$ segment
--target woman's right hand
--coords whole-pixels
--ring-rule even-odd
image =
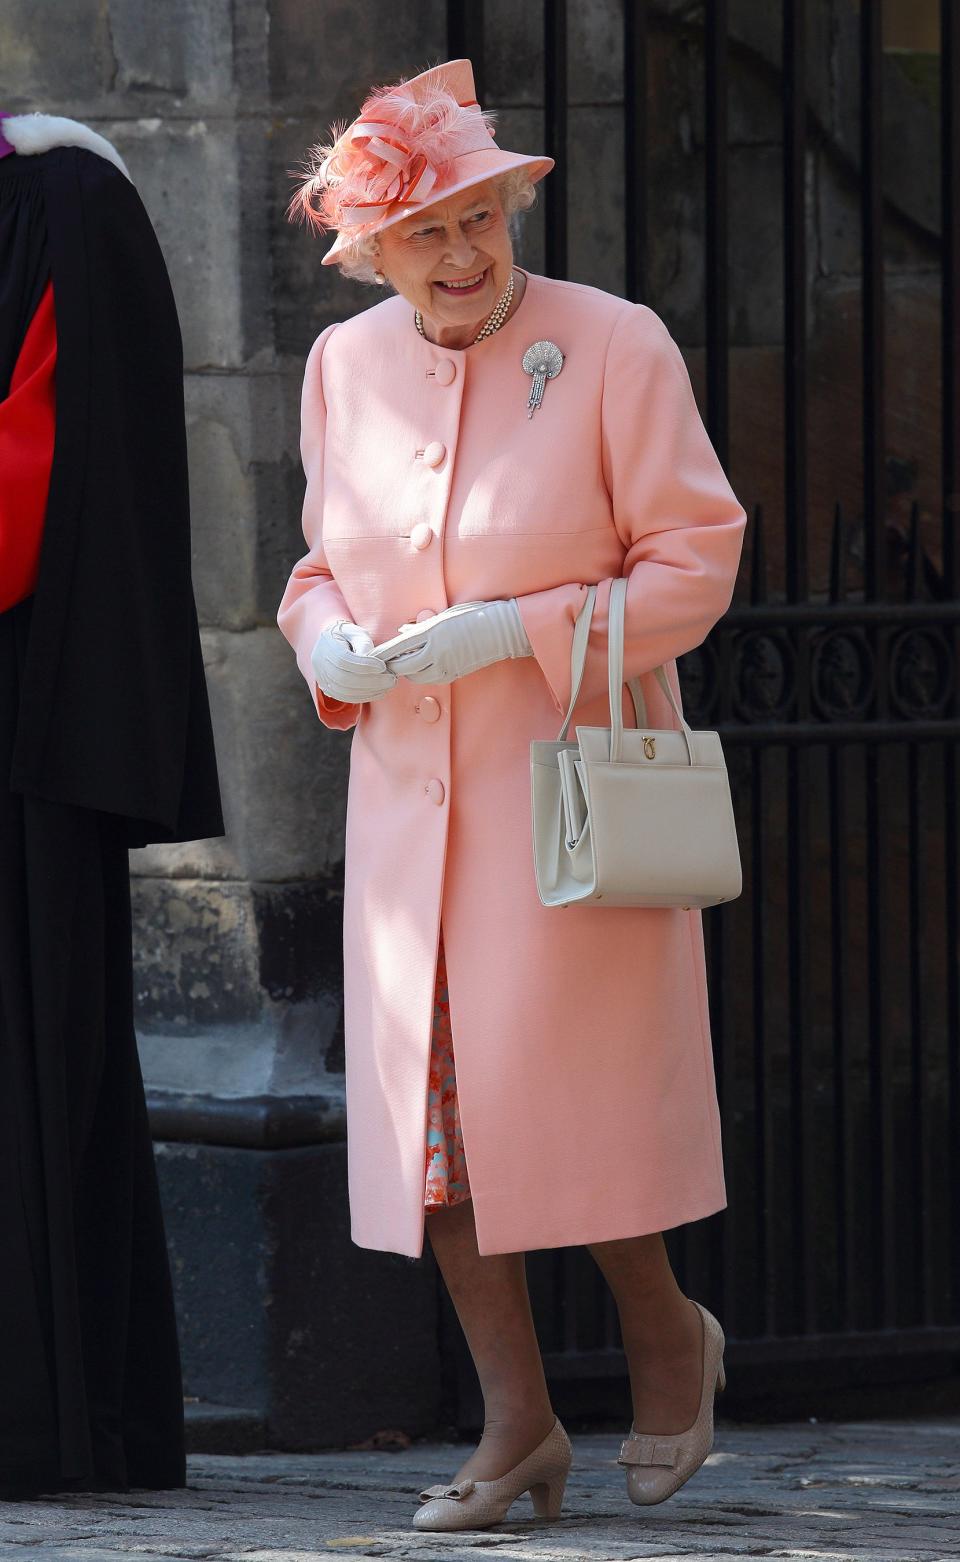
[[[351,704],[366,703],[383,697],[395,687],[398,675],[391,673],[381,658],[372,654],[374,642],[367,630],[347,621],[339,620],[321,634],[311,653],[311,662],[318,686],[328,698]]]

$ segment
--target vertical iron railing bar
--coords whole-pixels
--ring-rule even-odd
[[[926,1174],[932,1148],[927,1136],[926,1073],[923,936],[923,910],[925,902],[923,879],[923,818],[926,811],[921,802],[923,751],[918,743],[907,744],[907,958],[909,1017],[910,1118],[911,1124],[910,1153],[913,1206],[917,1214],[910,1226],[914,1244],[907,1273],[915,1278],[915,1288],[919,1295],[919,1307],[911,1321],[918,1323],[932,1323],[929,1310],[934,1290],[933,1274],[928,1271],[931,1257],[930,1225],[932,1213],[930,1181]],[[913,603],[925,595],[919,502],[911,504],[907,572],[907,599]],[[900,1262],[896,1273],[903,1277],[904,1265]]]
[[[882,88],[883,68],[882,37],[882,6],[874,3],[860,5],[860,46],[862,343],[864,565],[866,598],[873,599],[884,594],[885,552],[885,452],[883,230]]]
[[[775,1268],[770,1258],[774,1250],[773,1234],[775,1201],[770,1192],[774,1128],[768,1092],[766,1002],[766,961],[767,955],[765,891],[767,883],[765,749],[756,748],[751,755],[752,793],[751,797],[752,891],[751,924],[753,992],[752,1014],[753,1034],[753,1107],[755,1131],[756,1264],[763,1283],[758,1288],[763,1306],[758,1331],[768,1335],[774,1333],[778,1317]],[[763,506],[759,502],[754,506],[750,558],[749,593],[751,607],[766,605],[768,598],[766,535]]]
[[[846,553],[845,530],[842,507],[839,501],[835,504],[831,544],[829,590],[829,600],[832,608],[846,595],[847,586],[846,575]]]
[[[709,1013],[713,1060],[716,1076],[716,1093],[722,1118],[728,1122],[734,1122],[735,1071],[727,1054],[735,1030],[729,1020],[729,998],[732,988],[731,961],[731,932],[724,909],[719,906],[710,914]],[[724,1221],[713,1220],[709,1227],[710,1251],[710,1282],[715,1299],[727,1318],[734,1318],[737,1311],[737,1259],[729,1230],[724,1227]]]
[[[792,1223],[796,1234],[794,1286],[798,1315],[793,1324],[797,1332],[817,1332],[815,1289],[818,1268],[810,1221],[816,1213],[814,1201],[808,1197],[807,1178],[815,1167],[807,1152],[810,1113],[815,1104],[808,1096],[809,1004],[806,983],[806,955],[809,917],[808,912],[809,878],[807,849],[810,749],[792,745],[787,751],[787,885],[788,995],[790,1058]],[[798,653],[798,704],[805,686]],[[805,650],[805,638],[797,652]]]
[[[873,1227],[871,1247],[876,1265],[872,1293],[877,1302],[870,1327],[893,1327],[894,1319],[891,1307],[894,1284],[893,1197],[888,1126],[888,1103],[890,1099],[890,1071],[888,1026],[882,943],[885,921],[882,870],[884,854],[881,776],[884,762],[875,745],[866,745],[864,757],[865,776],[867,993],[871,1140],[870,1148]]]
[[[909,527],[906,590],[906,599],[910,602],[918,602],[929,595],[926,589],[924,573],[924,560],[920,520],[920,509],[918,500],[914,500],[911,505]]]
[[[863,480],[864,593],[868,602],[885,595],[884,363],[882,95],[882,6],[864,3],[860,8],[860,56]],[[871,1150],[874,1274],[871,1292],[875,1299],[874,1326],[893,1326],[891,1305],[894,1282],[894,1243],[888,1108],[890,1096],[889,1034],[882,953],[885,913],[883,890],[883,807],[881,775],[886,763],[875,745],[867,745],[865,755],[868,1029],[869,1033]],[[876,703],[875,720],[885,713],[887,633],[883,627],[875,629]]]
[[[624,163],[625,279],[626,297],[634,302],[645,302],[647,295],[648,162],[647,147],[648,130],[647,113],[648,29],[647,0],[624,0],[623,16],[624,88]]]
[[[567,275],[567,226],[568,222],[567,169],[568,84],[567,77],[567,0],[543,0],[545,152],[555,159],[555,166],[545,184],[545,250],[547,275],[564,279]]]
[[[782,16],[783,135],[785,487],[785,589],[788,602],[806,596],[806,543],[805,446],[806,252],[804,174],[806,146],[805,79],[805,0],[785,0]],[[807,808],[811,755],[795,746],[787,754],[787,892],[791,1105],[791,1169],[794,1228],[798,1234],[794,1293],[801,1309],[801,1326],[805,1332],[817,1329],[815,1286],[818,1271],[811,1227],[815,1205],[806,1186],[816,1159],[807,1155],[810,1104],[808,1098],[809,1012],[806,973],[809,915],[808,831]],[[807,718],[809,630],[799,628],[794,637],[799,719]]]
[[[803,599],[807,591],[806,500],[806,292],[807,288],[805,182],[806,131],[805,0],[783,0],[783,104],[784,312],[785,486],[786,595],[789,602]]]
[[[753,519],[753,532],[751,546],[750,591],[750,604],[754,607],[767,601],[767,570],[763,506],[759,503],[754,506]]]
[[[851,1239],[851,1185],[854,1173],[850,1124],[848,1009],[849,977],[847,951],[848,898],[847,893],[847,826],[845,744],[828,744],[832,1047],[835,1167],[834,1206],[837,1240],[837,1309],[843,1330],[854,1328],[852,1313],[854,1245]],[[831,543],[829,599],[832,606],[846,595],[846,544],[842,506],[836,502]]]
[[[765,770],[763,749],[757,746],[750,754],[751,790],[751,902],[752,970],[752,1075],[754,1150],[755,1248],[755,1274],[764,1277],[768,1276],[767,1206],[769,1202],[767,1184],[768,1161],[766,1137],[766,1011],[765,1006],[766,932]],[[757,1287],[763,1310],[757,1321],[758,1333],[770,1333],[769,1290],[766,1284]]]
[[[728,145],[727,0],[712,0],[705,13],[705,60],[706,296],[707,390],[706,425],[722,465],[727,466],[729,448],[728,350],[729,346],[728,299]]]
[[[469,4],[461,0],[447,0],[446,17],[447,59],[468,58],[473,65],[474,79],[478,101],[485,106],[487,102],[485,68],[484,29],[484,0],[470,0]]]
[[[735,951],[735,924],[728,909],[717,908],[710,919],[710,1026],[721,1110],[729,1103],[731,1114],[735,1111],[734,1095],[738,1085],[734,1061],[734,1041],[738,1026],[731,1000],[736,982],[732,962]],[[714,1220],[710,1224],[710,1275],[714,1294],[735,1331],[741,1290],[737,1248],[732,1232],[737,1228],[727,1228],[726,1221]],[[734,649],[729,634],[719,634],[712,639],[716,649],[716,685],[718,692],[714,715],[722,720],[731,718],[734,683]]]
[[[854,1173],[849,1119],[851,1110],[848,1086],[849,1050],[848,1046],[847,875],[847,821],[844,746],[831,743],[828,748],[828,772],[830,855],[830,902],[832,959],[831,986],[835,1168],[835,1193],[834,1204],[837,1239],[837,1290],[838,1312],[842,1328],[848,1330],[854,1327],[851,1309],[853,1290],[852,1267],[854,1248],[851,1238],[851,1183]]]
[[[925,901],[922,866],[923,858],[923,812],[921,794],[921,767],[923,752],[919,744],[907,744],[907,839],[908,871],[907,916],[910,1031],[910,1102],[912,1178],[912,1201],[915,1217],[912,1222],[913,1248],[908,1269],[915,1278],[921,1306],[912,1323],[932,1323],[929,1308],[934,1290],[933,1280],[928,1271],[931,1252],[929,1229],[931,1215],[930,1182],[926,1172],[932,1147],[927,1138],[925,1016],[924,994],[923,919]]]
[[[708,975],[708,1005],[717,1097],[721,1112],[727,1121],[732,1121],[734,1104],[730,1098],[733,1071],[728,1066],[726,1050],[731,1031],[728,1021],[729,996],[727,927],[723,908],[715,908],[707,914],[710,928]],[[734,1274],[729,1267],[732,1244],[724,1242],[723,1222],[713,1221],[708,1228],[708,1260],[712,1293],[730,1317],[735,1304]]]
[[[944,747],[945,936],[947,972],[946,1032],[950,1042],[948,1049],[948,1142],[950,1146],[951,1204],[949,1228],[954,1234],[954,1248],[951,1264],[951,1301],[954,1316],[960,1311],[960,1240],[955,1236],[960,1230],[960,1157],[955,1152],[960,1139],[960,1046],[956,1043],[960,1032],[960,891],[960,820],[958,816],[958,790],[960,786],[960,743],[948,740]]]
[[[941,50],[940,73],[941,119],[942,331],[942,464],[943,478],[942,555],[944,589],[949,601],[960,595],[960,436],[960,193],[957,186],[960,172],[960,0],[941,0]],[[960,748],[955,741],[944,743],[945,907],[947,966],[947,1033],[953,1044],[948,1048],[949,1144],[955,1147],[960,1140],[960,1018],[960,820],[958,816],[958,791],[960,787]],[[951,1231],[960,1231],[960,1156],[951,1152]],[[954,628],[951,633],[954,662],[953,713],[960,713],[960,633]],[[960,1241],[956,1241],[951,1266],[951,1297],[954,1314],[960,1307]]]
[[[942,248],[942,403],[943,571],[946,594],[955,598],[960,592],[960,544],[957,533],[960,522],[960,192],[957,188],[960,170],[960,0],[941,0],[941,208]]]

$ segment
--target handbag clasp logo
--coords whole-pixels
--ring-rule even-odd
[[[654,737],[648,735],[643,737],[643,749],[645,757],[649,760],[655,759],[656,747],[656,742]]]

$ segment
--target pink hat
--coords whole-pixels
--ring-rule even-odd
[[[477,103],[471,61],[463,59],[437,66],[395,85],[376,87],[364,102],[359,117],[349,125],[331,127],[332,144],[312,147],[306,164],[307,178],[302,181],[290,205],[290,216],[308,221],[317,230],[337,229],[337,238],[321,262],[328,265],[358,237],[377,232],[446,197],[515,168],[525,166],[532,183],[539,180],[555,166],[553,158],[507,152],[493,144],[492,116]]]

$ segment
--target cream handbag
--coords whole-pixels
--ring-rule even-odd
[[[678,729],[650,730],[639,681],[628,681],[638,727],[624,729],[622,714],[623,649],[626,578],[613,582],[609,610],[608,660],[610,727],[576,727],[576,741],[565,741],[580,689],[597,587],[591,586],[575,625],[571,657],[571,700],[557,741],[531,742],[531,782],[534,861],[539,896],[544,906],[582,905],[703,908],[735,898],[742,889],[741,866],[729,783],[719,735],[713,731],[692,731],[681,713],[662,666],[655,674],[680,724]]]

